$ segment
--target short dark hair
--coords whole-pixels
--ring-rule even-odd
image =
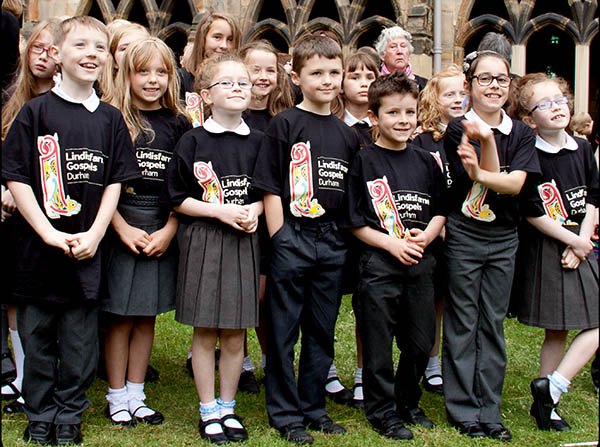
[[[394,71],[393,73],[379,77],[371,84],[368,91],[369,108],[377,117],[381,102],[381,98],[395,94],[406,94],[410,95],[416,100],[418,100],[419,91],[417,83],[409,79],[407,75],[403,72]]]
[[[487,32],[484,36],[480,42],[477,51],[483,51],[487,50],[496,52],[503,56],[510,64],[512,55],[512,46],[510,42],[506,36],[500,33],[492,32]]]
[[[322,57],[329,59],[334,59],[338,58],[343,62],[342,50],[339,44],[333,39],[327,36],[313,35],[307,35],[299,40],[293,50],[292,69],[296,74],[300,74],[301,69],[303,68],[307,60],[316,55]]]

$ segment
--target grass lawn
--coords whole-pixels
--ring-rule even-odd
[[[146,385],[147,403],[164,414],[166,423],[156,427],[138,425],[134,430],[112,426],[104,414],[107,383],[96,378],[88,394],[91,400],[91,407],[84,415],[83,432],[85,446],[111,447],[124,446],[161,446],[176,447],[203,444],[198,433],[199,404],[193,381],[188,375],[184,364],[191,337],[191,328],[175,323],[172,312],[158,317],[155,343],[151,363],[161,373],[159,382]],[[523,326],[514,319],[508,319],[505,323],[508,358],[508,368],[503,395],[503,417],[505,424],[513,433],[513,446],[547,446],[598,440],[598,399],[592,383],[588,366],[574,379],[569,393],[561,398],[561,413],[573,428],[570,432],[560,433],[539,431],[528,413],[531,402],[529,383],[537,374],[539,348],[543,338],[543,330]],[[414,429],[415,437],[412,441],[394,442],[380,436],[371,429],[362,412],[327,401],[328,411],[333,420],[346,426],[348,434],[341,436],[327,436],[315,433],[315,445],[335,447],[352,446],[467,446],[502,445],[499,441],[485,440],[472,440],[459,434],[446,421],[442,397],[425,392],[420,405],[436,424],[434,430]],[[268,426],[263,387],[258,395],[237,394],[236,412],[244,417],[250,436],[247,446],[291,446],[279,438],[277,432]],[[352,386],[355,363],[354,324],[349,295],[343,301],[337,326],[336,365],[342,381],[348,386]],[[8,416],[2,413],[2,440],[5,447],[24,446],[22,435],[27,423],[24,415]],[[249,339],[252,360],[257,364],[261,357],[255,334],[251,331]],[[261,380],[265,373],[257,368],[256,377]]]

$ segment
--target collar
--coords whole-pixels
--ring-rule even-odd
[[[358,119],[355,117],[346,109],[345,111],[344,118],[344,122],[350,127],[351,127],[360,122],[367,124],[370,127],[372,127],[372,123],[368,117],[366,117],[363,119]]]
[[[235,129],[231,130],[225,128],[214,120],[211,115],[204,123],[204,129],[210,133],[216,134],[220,134],[228,132],[232,132],[242,136],[246,136],[250,134],[250,129],[242,118],[239,126]]]
[[[490,126],[484,121],[475,113],[473,109],[470,109],[464,116],[467,120],[472,121],[479,121],[492,129],[496,129],[500,132],[505,135],[509,135],[512,130],[513,125],[512,120],[505,112],[503,109],[501,109],[502,119],[501,123],[497,126]]]
[[[100,100],[96,94],[95,90],[92,87],[92,91],[89,97],[84,100],[77,100],[71,97],[61,89],[59,84],[51,89],[52,92],[63,99],[69,102],[83,105],[91,114],[96,111],[100,104]]]
[[[574,138],[570,136],[567,132],[563,130],[566,137],[566,143],[561,147],[557,147],[547,142],[538,135],[536,136],[536,140],[535,147],[540,150],[547,153],[554,154],[558,153],[563,149],[567,149],[573,151],[578,149],[578,145]]]

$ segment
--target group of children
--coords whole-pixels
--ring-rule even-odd
[[[390,439],[412,439],[409,425],[434,426],[419,405],[423,375],[427,389],[444,393],[448,420],[467,436],[511,440],[510,431],[502,424],[500,407],[506,360],[503,325],[512,291],[523,323],[546,328],[539,378],[532,381],[532,415],[541,429],[565,430],[569,425],[555,411],[561,394],[598,348],[598,263],[590,253],[598,210],[598,171],[589,143],[568,135],[570,97],[563,82],[537,73],[520,79],[511,99],[510,117],[503,109],[512,83],[508,61],[495,51],[482,51],[466,57],[463,71],[454,65],[434,76],[423,89],[401,72],[380,75],[379,62],[365,49],[343,59],[341,46],[329,36],[309,35],[295,41],[290,75],[278,61],[278,51],[267,41],[250,42],[240,49],[241,35],[233,17],[212,12],[198,24],[193,45],[179,70],[170,48],[136,24],[118,23],[109,31],[99,20],[83,16],[38,24],[24,49],[20,72],[3,113],[3,221],[10,222],[15,250],[10,333],[22,378],[17,390],[29,422],[23,439],[40,444],[80,444],[81,420],[99,354],[98,315],[108,315],[102,339],[108,386],[106,415],[115,425],[161,424],[164,415],[145,404],[144,384],[152,349],[156,316],[174,309],[177,322],[194,327],[189,357],[200,404],[199,435],[214,444],[247,440],[248,433],[234,406],[240,377],[254,368],[247,355],[246,329],[256,328],[265,364],[266,408],[270,425],[286,440],[300,445],[314,442],[308,429],[334,435],[347,432],[326,413],[325,397],[340,392],[333,362],[335,325],[342,295],[351,291],[356,316],[358,365],[351,403],[363,409],[374,429]],[[563,357],[567,330],[582,330]],[[301,331],[302,337],[296,376],[293,352]],[[396,371],[392,359],[394,337],[401,353]],[[443,320],[443,369],[437,359]],[[219,373],[219,390],[215,392],[215,367]]]

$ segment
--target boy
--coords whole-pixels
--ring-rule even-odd
[[[328,433],[345,433],[345,428],[331,421],[325,410],[325,383],[333,355],[334,328],[341,297],[342,274],[346,256],[346,244],[337,223],[342,214],[349,162],[360,145],[356,133],[330,113],[330,105],[340,91],[343,71],[341,47],[329,37],[311,35],[302,39],[294,48],[292,80],[302,90],[303,99],[300,104],[275,116],[266,132],[256,165],[254,186],[265,191],[264,201],[267,226],[272,239],[273,253],[267,287],[267,311],[268,325],[267,346],[266,403],[270,424],[280,431],[282,438],[294,443],[313,443],[313,437],[306,432],[306,427]],[[294,348],[301,327],[303,335],[297,387],[294,371]]]
[[[439,234],[445,222],[441,208],[445,179],[435,160],[429,153],[407,143],[417,124],[418,86],[403,74],[396,72],[373,81],[369,89],[369,118],[379,131],[379,136],[375,143],[362,150],[353,161],[348,182],[348,226],[356,237],[364,243],[359,261],[359,280],[356,295],[358,325],[363,346],[363,368],[364,404],[366,417],[378,432],[392,439],[412,439],[412,433],[402,422],[430,427],[434,425],[418,406],[421,394],[419,382],[427,363],[435,332],[433,273],[435,261],[427,247]],[[395,376],[392,360],[392,344],[394,336],[402,353]]]
[[[23,394],[26,401],[25,412],[29,420],[23,439],[39,444],[79,444],[82,440],[80,425],[83,411],[90,405],[85,393],[93,379],[98,355],[97,322],[97,301],[100,289],[100,255],[98,246],[115,211],[120,192],[120,183],[140,176],[129,134],[119,110],[99,101],[92,87],[102,71],[107,59],[108,34],[105,26],[93,17],[72,17],[62,22],[50,54],[61,67],[62,82],[49,93],[27,102],[13,123],[4,143],[2,172],[19,210],[16,246],[22,247],[17,260],[15,295],[21,299],[17,312],[19,331],[23,331],[25,353]]]

